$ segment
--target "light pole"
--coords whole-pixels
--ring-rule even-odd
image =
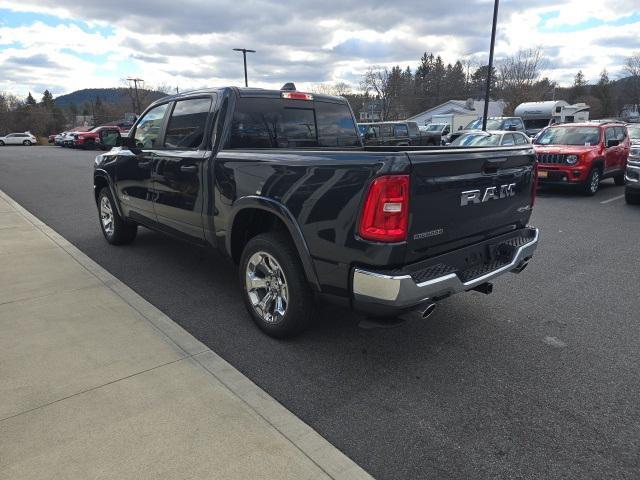
[[[499,0],[495,0],[494,6],[492,30],[491,39],[488,68],[487,75],[487,80],[485,96],[483,120],[482,125],[482,130],[486,131],[487,120],[489,103],[490,93],[490,89],[492,77],[493,63],[495,40],[497,19],[498,13],[499,4]]]
[[[247,52],[252,53],[256,53],[256,51],[254,50],[242,48],[235,48],[232,50],[242,52],[243,54],[244,67],[245,87],[248,87],[247,69],[247,65],[246,56]]]

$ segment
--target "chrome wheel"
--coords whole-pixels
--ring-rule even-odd
[[[114,220],[113,211],[109,199],[105,196],[103,196],[100,201],[100,217],[102,226],[104,231],[108,236],[112,236],[114,232]]]
[[[245,285],[249,299],[255,311],[262,320],[268,323],[276,323],[282,320],[286,312],[288,304],[288,287],[284,272],[273,256],[263,251],[258,251],[251,256],[247,264],[245,274]]]
[[[598,170],[594,170],[591,177],[590,188],[591,192],[596,193],[599,187],[600,179],[600,175]]]

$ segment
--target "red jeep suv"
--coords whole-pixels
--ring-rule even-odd
[[[630,147],[630,143],[626,127],[619,123],[572,123],[548,127],[540,133],[533,143],[538,161],[538,178],[540,184],[554,184],[579,185],[586,195],[593,195],[597,192],[601,179],[613,177],[616,185],[624,186],[624,174]]]

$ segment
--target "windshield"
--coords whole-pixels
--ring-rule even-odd
[[[446,124],[430,124],[426,127],[426,131],[429,132],[441,131],[445,128]]]
[[[599,144],[600,135],[599,128],[595,127],[576,127],[566,126],[564,127],[552,127],[544,131],[536,138],[535,143],[541,145],[580,145],[589,146]]]
[[[500,142],[500,135],[493,135],[471,134],[466,134],[461,136],[455,140],[450,144],[453,146],[498,146]]]
[[[630,127],[628,126],[627,128],[630,140],[640,140],[640,126],[636,126]]]
[[[487,119],[487,130],[497,130],[501,129],[501,121],[493,119]],[[465,130],[482,130],[482,119],[478,119],[469,123],[465,128]]]

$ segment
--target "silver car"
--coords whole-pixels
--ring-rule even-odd
[[[29,132],[25,132],[23,133],[12,133],[0,138],[0,146],[11,145],[19,145],[30,146],[37,143],[37,140],[35,136]]]
[[[516,131],[510,131],[493,130],[489,131],[474,131],[465,133],[453,141],[449,146],[480,147],[512,146],[517,145],[526,145],[531,143],[530,138],[524,133]]]

